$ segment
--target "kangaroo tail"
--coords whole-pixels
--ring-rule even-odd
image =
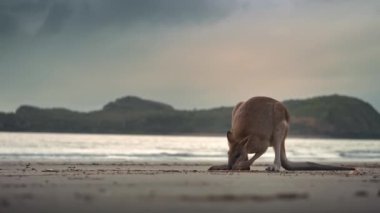
[[[284,169],[293,171],[296,170],[355,170],[355,168],[345,167],[328,165],[324,165],[311,162],[292,162],[288,160],[286,156],[285,145],[285,138],[287,137],[284,137],[284,140],[281,145],[281,151],[280,156],[281,160],[281,164]]]

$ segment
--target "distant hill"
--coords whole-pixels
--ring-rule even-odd
[[[175,110],[172,106],[158,102],[148,100],[144,100],[138,97],[132,96],[126,96],[128,97],[121,98],[107,104],[103,107],[103,110],[108,111],[155,111],[160,110],[164,111],[169,110]]]
[[[368,103],[356,98],[338,95],[332,95],[330,96],[325,96],[312,98],[304,100],[294,100],[284,101],[291,115],[291,133],[294,135],[317,136],[335,137],[354,138],[380,138],[380,114]]]
[[[88,112],[78,112],[61,108],[42,109],[34,106],[20,106],[15,113],[0,113],[0,131],[18,131],[51,132],[92,133],[150,134],[224,134],[230,127],[230,123],[232,107],[223,107],[200,110],[176,110],[172,106],[162,103],[131,96],[127,96],[106,104],[101,110]],[[371,105],[356,98],[337,95],[333,95],[300,100],[292,100],[284,101],[291,115],[291,125],[290,136],[350,138],[380,138],[380,115]]]

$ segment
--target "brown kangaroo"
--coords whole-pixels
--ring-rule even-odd
[[[264,154],[269,146],[274,147],[275,156],[274,163],[265,170],[272,171],[279,171],[281,166],[287,170],[354,170],[354,168],[341,167],[337,166],[323,165],[310,162],[292,162],[287,159],[285,149],[285,140],[289,126],[289,113],[285,106],[280,102],[268,97],[253,97],[247,101],[238,103],[233,109],[232,114],[231,130],[227,132],[227,136],[229,148],[228,155],[228,164],[209,167],[209,170],[249,170],[251,164],[263,154]],[[248,160],[248,153],[254,153],[254,156]]]

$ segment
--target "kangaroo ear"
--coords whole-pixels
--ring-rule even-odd
[[[229,146],[231,147],[232,143],[233,145],[235,141],[233,140],[232,133],[231,131],[227,131],[227,135],[226,133],[227,137]]]

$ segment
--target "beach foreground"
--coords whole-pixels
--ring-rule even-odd
[[[0,162],[0,212],[192,212],[315,212],[378,212],[380,208],[380,163],[361,163],[346,165],[356,167],[357,171],[317,171],[313,172],[299,171],[295,172],[283,171],[276,173],[265,172],[265,164],[252,166],[250,172],[228,172],[224,171],[208,172],[209,163],[196,164],[186,163],[177,164],[171,163],[71,163],[53,163]]]

